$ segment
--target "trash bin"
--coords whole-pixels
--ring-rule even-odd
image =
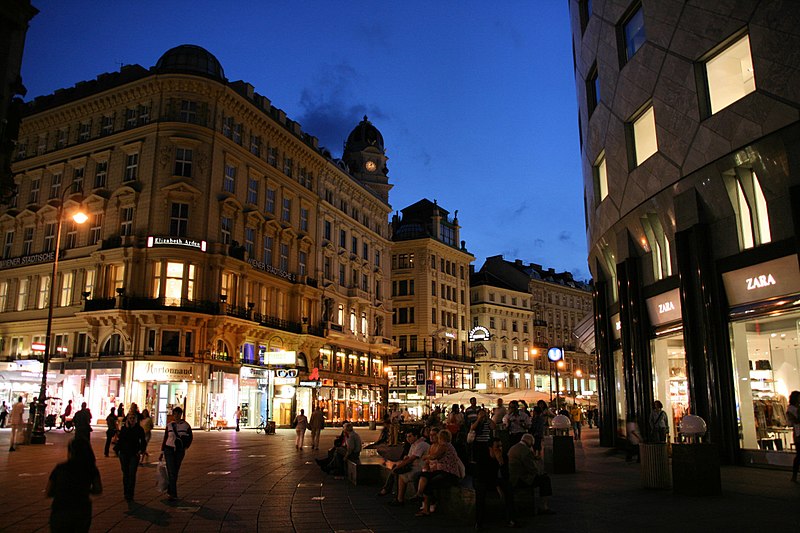
[[[706,443],[691,443],[687,444],[672,444],[672,467],[673,491],[678,494],[704,496],[721,494],[721,478],[719,452],[714,445]]]
[[[639,453],[641,464],[641,480],[643,488],[665,489],[669,489],[671,485],[668,451],[668,445],[665,443],[641,443],[639,446]]]
[[[24,426],[22,429],[21,443],[27,444],[31,443],[32,432],[33,428],[33,422],[29,421]],[[19,436],[17,440],[20,440]]]
[[[552,437],[553,441],[553,474],[575,473],[575,457],[574,440],[572,436],[566,435],[556,435]]]
[[[376,430],[376,423],[374,420],[370,420],[369,423],[369,430]]]

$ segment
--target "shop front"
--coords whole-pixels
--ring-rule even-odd
[[[266,368],[243,365],[240,371],[240,390],[239,403],[242,409],[242,416],[240,420],[240,426],[245,427],[257,427],[262,421],[266,422],[267,418],[269,383],[269,372]]]
[[[0,400],[5,401],[8,407],[17,402],[17,398],[21,396],[26,405],[39,396],[42,377],[42,363],[34,359],[29,360],[19,360],[11,362],[0,363]],[[60,391],[60,385],[64,376],[52,368],[48,371],[47,390],[47,395],[51,397],[59,397]]]
[[[745,464],[758,464],[790,466],[795,452],[791,430],[786,415],[789,393],[800,388],[800,304],[800,280],[797,256],[792,255],[723,274],[723,282],[730,307],[730,334],[742,459]]]
[[[653,330],[651,341],[652,366],[654,377],[654,398],[661,401],[669,418],[670,440],[677,438],[677,430],[683,415],[688,414],[689,402],[686,361],[681,322],[681,307],[679,289],[674,289],[646,300],[647,311]]]
[[[83,395],[92,414],[93,424],[104,422],[112,407],[116,407],[121,403],[125,403],[125,395],[123,363],[119,361],[99,361],[91,364],[89,371],[89,386],[84,388]],[[80,408],[80,403],[73,402],[73,412]]]
[[[225,427],[234,427],[236,410],[239,405],[239,389],[240,368],[211,365],[209,372],[205,413],[198,413],[198,423],[207,419],[213,425]]]
[[[272,371],[271,380],[273,384],[272,389],[272,394],[271,420],[275,421],[277,426],[290,426],[295,414],[293,407],[297,390],[297,381],[298,370],[293,368],[289,369],[279,369]]]
[[[619,314],[615,314],[611,318],[613,346],[614,380],[616,424],[616,436],[618,440],[624,442],[627,440],[626,435],[626,427],[628,415],[626,405],[626,393],[623,354],[621,346],[621,320]]]
[[[156,426],[164,427],[173,408],[180,406],[184,411],[187,422],[193,426],[199,426],[201,422],[202,393],[204,378],[204,365],[179,362],[145,361],[128,362],[129,369],[132,365],[129,400],[138,404],[140,411],[147,408],[154,420]]]

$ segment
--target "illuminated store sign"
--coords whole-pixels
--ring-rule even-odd
[[[166,362],[155,362],[135,361],[134,365],[133,380],[142,382],[151,381],[167,381],[200,380],[201,378],[200,373],[193,364],[176,363]]]
[[[297,369],[279,369],[275,372],[277,377],[282,378],[288,378],[293,379],[297,377]]]
[[[456,334],[452,332],[447,331],[443,333],[446,338],[456,339]]]
[[[182,247],[193,248],[205,252],[207,248],[207,244],[205,240],[199,241],[178,237],[169,237],[149,236],[147,239],[147,248],[164,246],[175,247]]]
[[[264,352],[264,365],[293,366],[296,364],[296,351],[275,351],[273,352]]]
[[[798,272],[798,258],[795,254],[730,272],[723,273],[722,278],[729,304],[735,306],[793,294],[800,292],[800,276]]]
[[[264,272],[269,273],[278,277],[284,278],[293,283],[296,282],[296,275],[292,273],[281,270],[274,267],[263,262],[251,258],[246,261],[253,267]]]
[[[242,366],[240,374],[241,378],[246,379],[267,379],[267,369]]]
[[[469,341],[474,342],[489,341],[491,337],[490,331],[486,327],[480,326],[474,326],[469,332]]]
[[[647,299],[646,304],[651,325],[657,326],[681,320],[681,311],[680,294],[679,289],[674,289],[660,295]]]
[[[563,350],[558,347],[553,347],[548,350],[547,356],[549,360],[553,362],[557,362],[563,358]]]

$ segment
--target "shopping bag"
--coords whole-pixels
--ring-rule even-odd
[[[166,464],[163,458],[160,458],[157,465],[157,472],[156,485],[158,490],[163,493],[167,491],[169,483],[167,469]]]

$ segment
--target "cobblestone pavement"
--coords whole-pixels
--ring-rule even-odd
[[[294,448],[294,430],[278,430],[277,435],[257,435],[253,430],[197,432],[181,471],[178,502],[170,503],[155,488],[155,468],[161,433],[154,432],[150,462],[139,470],[134,504],[123,499],[119,460],[102,456],[104,433],[99,429],[92,434],[104,488],[103,494],[94,498],[92,531],[159,531],[200,533],[213,531],[260,532],[337,532],[464,531],[473,526],[438,513],[429,517],[415,518],[415,506],[388,507],[385,499],[376,497],[377,486],[351,486],[346,480],[324,475],[312,460],[324,453]],[[739,467],[722,467],[723,495],[708,497],[678,496],[671,491],[641,489],[639,465],[624,461],[624,455],[597,446],[597,431],[584,431],[584,440],[576,444],[577,474],[552,475],[554,492],[551,505],[556,515],[532,516],[523,508],[519,521],[521,530],[598,532],[613,531],[762,531],[779,526],[781,531],[800,531],[800,485],[789,482],[789,472]],[[47,531],[50,503],[43,493],[48,475],[55,464],[65,459],[68,436],[57,430],[49,432],[47,445],[19,446],[17,452],[7,452],[10,430],[2,429],[0,438],[0,531],[22,532]],[[505,530],[499,501],[493,500],[489,511],[498,517],[486,524],[489,531]],[[320,447],[328,448],[338,430],[325,429]],[[359,430],[366,442],[375,438],[378,432]]]

